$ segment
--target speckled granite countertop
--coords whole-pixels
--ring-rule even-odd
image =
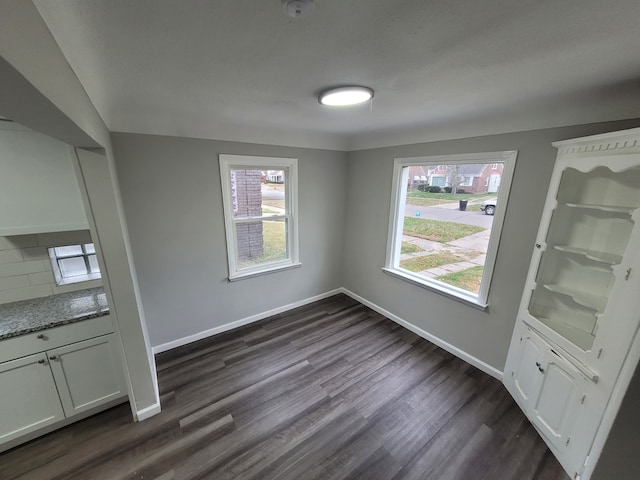
[[[110,312],[104,291],[102,287],[84,290],[0,305],[0,340],[36,331],[106,315]]]

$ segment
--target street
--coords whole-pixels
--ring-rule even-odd
[[[451,203],[439,206],[434,206],[428,207],[424,206],[406,205],[405,210],[405,216],[412,217],[416,217],[416,212],[420,213],[419,217],[431,219],[458,223],[483,227],[488,229],[492,227],[493,216],[486,215],[482,212],[460,211],[457,205],[451,209]],[[450,205],[448,208],[446,205]]]

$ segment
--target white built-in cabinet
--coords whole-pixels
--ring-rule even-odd
[[[126,388],[115,336],[110,319],[102,317],[0,341],[2,350],[0,368],[0,413],[0,451],[32,438],[33,434],[44,433],[88,412],[94,412],[120,402],[126,397]],[[17,351],[27,355],[7,361],[7,356],[17,356]]]
[[[559,150],[504,372],[505,385],[572,478],[584,478],[593,444],[614,389],[620,387],[617,383],[638,329],[640,314],[640,161],[640,129],[554,143]]]

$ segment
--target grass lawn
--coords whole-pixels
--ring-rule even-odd
[[[262,206],[269,206],[284,209],[285,207],[285,200],[283,199],[264,199],[263,197],[262,202]]]
[[[478,293],[479,292],[483,271],[482,265],[457,272],[437,277],[436,280],[455,286],[474,293]]]
[[[400,261],[400,267],[413,272],[418,272],[444,265],[465,261],[469,258],[467,256],[456,254],[448,251],[444,251],[439,253],[416,257]]]
[[[424,251],[424,249],[423,249],[417,245],[407,242],[403,241],[401,245],[401,254],[414,253],[422,251]]]
[[[263,221],[263,255],[255,258],[243,260],[239,261],[240,267],[244,267],[260,263],[284,259],[287,257],[286,244],[285,222],[281,221]]]
[[[267,215],[276,214],[281,213],[277,211],[269,208],[267,208],[263,206],[262,209],[262,213]]]
[[[456,223],[412,217],[405,217],[404,222],[403,234],[442,243],[448,242],[486,230],[482,227]]]
[[[466,209],[466,211],[481,212],[480,204],[475,204],[471,205],[468,205]]]

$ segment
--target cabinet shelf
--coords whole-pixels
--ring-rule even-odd
[[[615,265],[620,264],[622,260],[622,256],[606,252],[592,250],[566,245],[554,245],[553,248],[559,251],[581,255],[591,260],[610,265]]]
[[[544,284],[543,287],[550,292],[563,295],[571,298],[574,302],[595,312],[602,313],[607,302],[607,297],[591,294],[555,284]]]
[[[585,209],[594,210],[612,213],[618,213],[622,214],[631,215],[632,213],[637,207],[616,206],[610,205],[593,204],[575,203],[566,203],[565,205],[570,208]]]
[[[584,351],[588,351],[592,347],[595,337],[591,332],[587,332],[555,318],[551,317],[537,316],[536,319],[546,325],[559,334]]]

